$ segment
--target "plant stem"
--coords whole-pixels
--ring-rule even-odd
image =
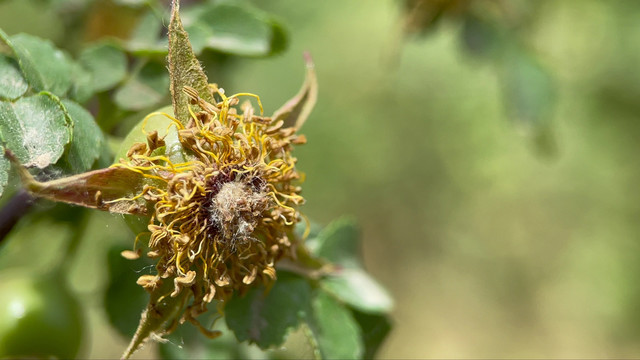
[[[24,190],[19,190],[0,211],[0,243],[1,243],[19,220],[23,216],[27,213],[30,208],[35,201],[34,197]]]

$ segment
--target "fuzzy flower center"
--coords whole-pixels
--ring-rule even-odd
[[[264,211],[268,208],[270,201],[264,189],[256,189],[243,182],[232,181],[223,184],[218,192],[212,198],[211,204],[208,210],[210,214],[211,226],[211,230],[217,230],[222,235],[222,239],[230,248],[235,248],[237,244],[242,244],[250,240],[257,240],[252,235]]]

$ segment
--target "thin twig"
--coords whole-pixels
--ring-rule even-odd
[[[20,218],[26,214],[34,202],[35,201],[34,197],[24,190],[19,190],[0,211],[0,243],[4,240],[6,236],[13,228]]]

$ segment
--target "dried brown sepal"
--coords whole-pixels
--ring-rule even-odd
[[[170,77],[170,89],[172,97],[172,101],[175,117],[180,121],[186,124],[190,117],[188,105],[189,105],[189,99],[187,94],[182,90],[187,86],[195,89],[198,96],[209,103],[214,103],[213,96],[209,88],[207,77],[194,53],[187,33],[183,27],[179,14],[179,0],[172,0],[172,6],[171,17],[169,25],[168,35],[169,39],[168,62]]]
[[[150,292],[152,292],[162,284],[162,280],[159,276],[155,275],[142,275],[137,279],[136,283],[141,286],[146,290]]]
[[[121,252],[121,256],[128,260],[135,260],[140,258],[141,252],[139,248],[137,251],[127,250],[125,250]]]
[[[170,333],[176,319],[188,299],[188,292],[181,292],[180,296],[174,297],[167,296],[167,286],[158,286],[151,291],[149,303],[144,311],[143,311],[139,325],[128,347],[123,354],[121,359],[127,359],[145,343],[150,338],[160,338],[165,334]]]
[[[127,168],[119,167],[112,167],[88,172],[68,177],[45,182],[39,182],[21,165],[13,153],[7,149],[5,155],[17,170],[26,189],[35,196],[61,202],[123,214],[146,215],[148,210],[142,199],[136,197],[142,186],[143,175]]]
[[[306,66],[306,75],[305,80],[298,94],[288,101],[272,115],[272,120],[277,124],[279,120],[283,120],[283,128],[291,128],[300,129],[309,116],[317,100],[318,91],[317,78],[315,72],[315,67],[311,57],[307,52],[304,55]]]

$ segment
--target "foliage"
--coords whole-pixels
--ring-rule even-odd
[[[555,156],[556,150],[552,120],[556,103],[556,91],[553,76],[522,34],[534,17],[542,2],[455,0],[404,0],[404,9],[403,30],[406,35],[426,35],[432,32],[446,19],[460,24],[461,28],[459,35],[461,46],[472,58],[491,63],[494,67],[503,84],[503,95],[506,112],[516,127],[531,139],[539,155],[546,156]]]
[[[217,95],[225,100],[217,104],[196,57],[212,53],[211,68],[223,69],[230,56],[260,57],[278,54],[286,48],[288,37],[283,25],[270,15],[244,2],[219,1],[204,2],[184,9],[184,24],[171,20],[168,46],[161,33],[164,11],[156,1],[119,1],[120,6],[141,10],[136,25],[127,37],[99,38],[78,48],[59,49],[49,40],[26,34],[9,35],[0,31],[0,142],[7,155],[0,158],[0,194],[4,203],[13,206],[9,198],[17,193],[19,180],[35,196],[121,213],[147,215],[147,207],[127,208],[108,205],[135,192],[145,181],[135,173],[116,166],[98,170],[111,162],[113,150],[135,120],[172,99],[174,116],[184,122],[192,117],[187,103],[203,100],[220,106],[226,99],[221,88]],[[292,331],[302,328],[317,358],[353,358],[372,357],[390,329],[388,314],[392,306],[391,298],[381,286],[365,272],[359,259],[360,234],[352,220],[339,220],[306,240],[311,250],[306,250],[301,232],[288,234],[299,244],[293,263],[283,261],[277,272],[277,281],[260,283],[245,290],[237,288],[230,298],[216,299],[217,312],[225,318],[214,327],[201,325],[188,317],[179,318],[188,295],[166,298],[168,287],[145,291],[134,283],[143,277],[131,270],[135,268],[153,269],[148,260],[123,261],[120,247],[113,247],[106,256],[108,260],[109,282],[104,295],[104,307],[110,322],[117,331],[133,340],[126,357],[153,334],[170,334],[177,324],[189,320],[204,334],[214,338],[225,332],[221,339],[187,336],[190,330],[184,324],[169,338],[187,340],[181,349],[162,343],[160,353],[165,358],[218,355],[228,358],[251,356],[279,358],[278,350]],[[309,115],[317,96],[314,71],[308,71],[307,79],[299,94],[272,115],[276,133],[280,127],[299,129]],[[79,2],[49,1],[47,5],[56,11],[72,13],[70,24],[79,21],[95,5],[92,1]],[[63,261],[54,266],[62,281],[81,238],[85,236],[85,220],[72,224],[75,234],[67,247]],[[58,221],[68,216],[84,219],[84,209],[56,208],[38,215]],[[157,145],[170,157],[171,148],[160,135]],[[74,343],[63,356],[77,356],[78,347]],[[137,258],[139,254],[123,251],[126,258]],[[169,74],[165,71],[164,58],[169,55]],[[29,355],[7,351],[2,356]],[[184,92],[186,88],[195,88],[196,96]],[[139,324],[137,319],[147,303],[147,308]],[[57,303],[52,302],[48,311],[58,309]],[[229,338],[228,333],[235,334],[236,341]],[[208,316],[220,316],[211,310]],[[245,341],[258,346],[239,344]]]

